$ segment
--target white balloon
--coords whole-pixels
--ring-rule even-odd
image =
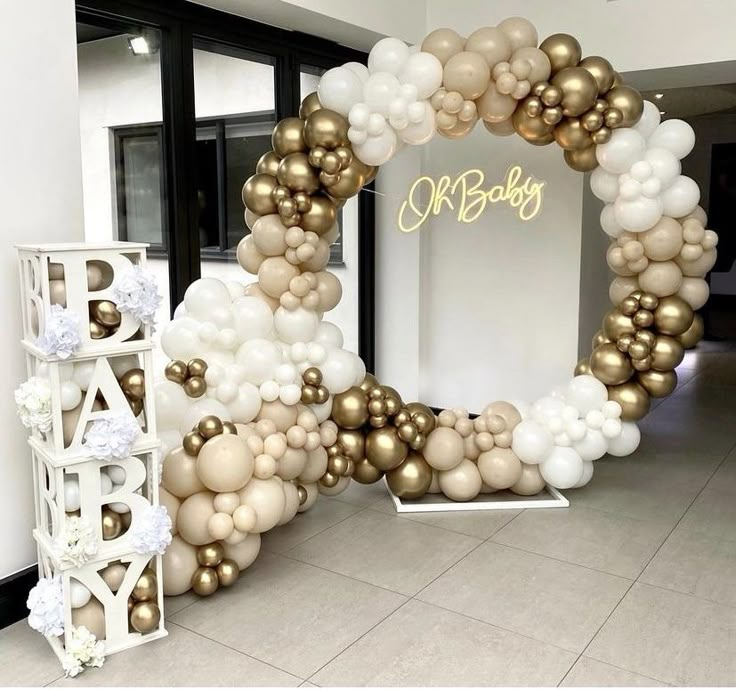
[[[555,446],[547,457],[540,465],[540,473],[547,483],[559,489],[568,489],[576,485],[583,475],[583,461],[579,454],[572,447],[565,447]]]
[[[425,101],[419,104],[423,109],[423,117],[417,122],[411,123],[402,129],[398,135],[401,140],[412,145],[420,145],[425,144],[431,140],[435,135],[437,130],[436,125],[436,114],[429,101]]]
[[[567,423],[566,428],[566,432],[571,441],[574,442],[579,441],[584,438],[588,431],[585,421],[581,419],[576,419]]]
[[[170,452],[180,446],[181,446],[183,437],[178,429],[163,430],[159,429],[158,432],[158,438],[161,444],[160,457],[165,458],[168,454]],[[114,482],[118,484],[123,482]],[[114,478],[112,474],[110,478]],[[114,470],[114,467],[109,468]]]
[[[342,393],[352,386],[355,380],[358,366],[356,362],[358,357],[352,353],[341,349],[332,349],[328,351],[326,360],[321,367],[323,378],[323,384],[329,391],[332,395]]]
[[[598,459],[607,453],[608,441],[600,431],[590,429],[583,438],[573,443],[573,447],[578,453],[584,461],[593,461]]]
[[[76,579],[70,578],[69,584],[70,588],[70,596],[71,608],[74,609],[80,608],[89,602],[91,595],[91,591],[84,585]]]
[[[369,107],[373,113],[378,113],[384,116],[389,116],[389,106],[391,102],[400,92],[400,84],[397,78],[393,74],[386,72],[377,72],[371,74],[363,86],[363,100]]]
[[[354,153],[362,162],[368,165],[379,166],[384,164],[390,160],[397,150],[398,144],[397,136],[393,128],[387,127],[380,136],[368,137],[362,142],[356,142],[352,140]]]
[[[319,318],[316,312],[300,307],[293,310],[288,310],[283,307],[279,307],[274,314],[274,324],[275,330],[279,338],[283,341],[290,344],[301,342],[309,342],[314,338],[319,324]]]
[[[104,473],[100,473],[101,495],[106,495],[110,493],[113,488],[113,484],[112,480],[108,474]]]
[[[252,384],[259,385],[265,381],[273,378],[277,366],[282,363],[282,351],[276,343],[263,339],[254,339],[245,342],[236,352],[236,362],[243,367],[245,379]]]
[[[160,430],[178,429],[180,421],[188,406],[190,400],[186,394],[182,386],[172,381],[164,380],[155,385],[155,405],[157,421],[157,425]]]
[[[82,391],[79,385],[71,380],[66,381],[62,381],[59,388],[60,394],[61,410],[64,411],[72,410],[79,405],[82,399]]]
[[[681,172],[681,164],[678,158],[669,150],[662,148],[649,148],[645,155],[645,160],[651,167],[653,176],[657,178],[661,183],[663,189],[670,185],[677,177]]]
[[[108,358],[108,362],[117,378],[121,378],[125,373],[131,369],[140,367],[140,363],[138,357],[135,355],[126,355],[122,356],[117,356]],[[82,365],[91,364],[88,362],[80,362],[75,365],[75,370]],[[78,383],[85,391],[85,387]]]
[[[664,190],[661,196],[663,205],[663,213],[668,216],[675,218],[679,218],[687,215],[693,212],[699,203],[700,197],[700,191],[696,182],[687,176],[679,175],[668,188]]]
[[[281,387],[279,393],[279,398],[285,405],[295,405],[300,401],[301,395],[301,388],[295,384],[289,384]]]
[[[402,41],[396,38],[388,37],[378,41],[371,50],[368,57],[368,69],[371,74],[385,72],[393,75],[397,75],[405,65],[409,57],[409,47]]]
[[[609,439],[608,444],[608,453],[613,456],[620,457],[626,456],[631,454],[638,448],[641,438],[641,433],[635,422],[623,422],[621,434],[614,438]]]
[[[619,192],[619,176],[608,172],[599,166],[592,171],[590,179],[590,188],[594,195],[599,199],[606,202],[614,202],[618,196]]]
[[[600,221],[602,229],[611,237],[616,238],[620,236],[624,231],[623,227],[618,222],[616,219],[614,204],[607,204],[603,209],[600,216]]]
[[[326,402],[322,404],[313,404],[308,407],[314,412],[317,419],[318,423],[322,423],[326,421],[330,416],[332,409],[332,402],[333,398],[331,395]]]
[[[363,92],[363,82],[354,70],[343,67],[335,67],[323,74],[318,85],[317,92],[320,104],[324,107],[335,111],[344,116],[348,114],[352,106],[361,101]]]
[[[272,402],[278,399],[280,390],[280,387],[276,381],[270,380],[262,383],[259,388],[260,397],[267,402]]]
[[[599,163],[607,172],[620,174],[628,172],[632,165],[643,158],[646,150],[646,141],[639,132],[629,128],[614,129],[609,142],[596,146],[596,156]]]
[[[365,82],[369,76],[369,72],[368,67],[358,62],[348,62],[343,65],[343,68],[347,69],[355,73],[361,80],[361,82]]]
[[[322,321],[318,327],[314,339],[314,341],[328,347],[342,348],[344,342],[344,338],[340,329],[336,324],[326,321]]]
[[[542,424],[547,424],[549,420],[560,416],[564,407],[564,401],[548,396],[536,401],[532,407],[531,414],[532,419]]]
[[[95,361],[91,361],[81,361],[74,364],[74,370],[72,378],[73,382],[82,390],[84,391],[88,390],[96,365]],[[109,358],[108,361],[112,366],[114,363],[114,358]],[[137,367],[138,363],[136,358],[134,365],[128,368],[133,368]]]
[[[512,450],[521,461],[530,464],[537,464],[543,461],[552,450],[554,442],[551,433],[539,423],[531,419],[524,419],[514,428],[512,434]]]
[[[582,475],[580,479],[572,488],[576,489],[584,486],[589,483],[593,475],[594,471],[594,466],[592,461],[583,461],[583,470]]]
[[[608,398],[607,388],[604,384],[592,375],[578,375],[573,378],[567,386],[565,392],[565,399],[568,404],[576,408],[581,416],[585,416],[593,410],[599,410],[604,405]]]
[[[79,483],[76,475],[70,475],[68,474],[64,476],[64,507],[66,512],[76,511],[80,509],[80,492]]]
[[[231,300],[230,293],[223,281],[213,278],[200,278],[191,284],[185,292],[184,301],[188,314],[204,320],[211,319],[213,311],[218,307],[230,305]]]
[[[187,361],[200,355],[203,350],[203,344],[198,335],[200,321],[190,316],[185,316],[171,321],[164,327],[160,340],[162,349],[169,358]]]
[[[660,124],[649,138],[648,144],[650,148],[659,147],[664,148],[670,151],[679,159],[686,157],[692,150],[695,144],[695,136],[693,128],[685,121],[677,119],[670,119]]]
[[[443,65],[433,54],[425,52],[417,52],[409,56],[403,68],[399,74],[399,80],[402,84],[411,83],[417,87],[417,99],[429,99],[441,85],[443,76]]]
[[[626,200],[619,198],[614,204],[615,219],[622,228],[631,232],[643,232],[654,226],[662,218],[663,204],[659,197],[651,198],[644,196],[640,196],[633,200]]]
[[[219,384],[215,390],[215,396],[221,403],[227,404],[236,398],[238,393],[238,386],[236,382],[227,380]],[[209,387],[207,391],[209,394]]]
[[[645,100],[644,105],[643,112],[640,120],[632,127],[637,131],[647,140],[655,130],[661,121],[660,108],[653,103]]]
[[[244,296],[235,300],[232,304],[232,311],[235,331],[240,343],[253,338],[270,338],[273,334],[273,313],[270,307],[260,298],[253,296]]]
[[[202,396],[190,404],[188,408],[179,420],[179,430],[182,435],[188,433],[199,422],[202,417],[209,415],[213,415],[218,417],[223,421],[230,421],[230,416],[227,408],[221,403],[215,399]]]
[[[187,315],[185,304],[182,302],[174,309],[173,319],[178,319],[183,317]]]
[[[235,399],[230,401],[227,405],[231,420],[236,423],[247,423],[256,418],[261,406],[261,399],[259,389],[254,385],[247,382],[242,382],[238,388],[238,393]]]
[[[225,283],[232,300],[235,300],[245,295],[245,287],[242,283],[235,281],[229,281]]]

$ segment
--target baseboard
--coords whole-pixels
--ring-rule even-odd
[[[38,580],[38,572],[36,564],[0,580],[0,630],[26,617],[28,613],[26,605],[29,592]]]

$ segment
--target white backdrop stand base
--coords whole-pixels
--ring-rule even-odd
[[[541,492],[534,496],[520,496],[509,491],[500,491],[490,494],[481,494],[471,501],[461,502],[453,501],[442,494],[427,494],[420,499],[412,500],[404,500],[394,495],[386,483],[387,490],[394,504],[397,513],[453,512],[465,511],[512,510],[544,508],[569,508],[569,501],[556,488],[548,486]]]

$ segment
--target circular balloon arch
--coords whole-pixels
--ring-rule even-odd
[[[651,398],[670,395],[677,385],[676,367],[703,336],[703,320],[697,313],[710,293],[704,278],[715,262],[717,237],[707,224],[696,182],[681,174],[681,160],[694,148],[694,130],[682,120],[660,121],[660,110],[627,84],[604,57],[583,55],[579,41],[567,34],[553,34],[539,43],[535,27],[526,19],[513,17],[464,37],[449,29],[436,29],[413,49],[394,37],[380,40],[370,52],[367,65],[348,63],[325,72],[316,91],[302,101],[298,117],[286,117],[273,127],[272,146],[243,187],[246,223],[252,231],[237,248],[238,263],[258,280],[248,285],[203,279],[193,283],[160,341],[172,360],[157,391],[157,410],[165,452],[161,497],[173,520],[175,539],[164,557],[165,592],[176,595],[190,588],[205,595],[235,580],[238,572],[217,580],[222,561],[244,569],[257,557],[261,534],[313,506],[319,494],[338,495],[353,480],[367,485],[385,477],[392,491],[406,501],[437,492],[455,501],[468,501],[483,493],[507,489],[522,496],[536,495],[547,485],[562,489],[582,487],[593,477],[594,461],[605,455],[625,456],[637,449],[641,437],[636,422],[648,412]],[[341,301],[339,278],[327,270],[330,244],[338,237],[337,214],[403,146],[425,144],[438,134],[456,140],[468,135],[480,120],[493,136],[519,135],[532,145],[559,144],[568,167],[590,174],[591,191],[605,203],[600,224],[611,240],[605,259],[615,275],[609,291],[612,304],[593,339],[591,356],[579,361],[570,380],[531,404],[492,401],[476,418],[459,408],[435,413],[421,402],[404,402],[399,392],[368,374],[358,356],[344,349],[340,328],[322,318]]]

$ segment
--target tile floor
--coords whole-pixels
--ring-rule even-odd
[[[736,348],[710,347],[688,356],[680,371],[679,391],[656,406],[643,424],[644,439],[635,457],[598,461],[592,485],[569,493],[570,509],[396,516],[382,485],[354,486],[337,498],[320,500],[314,510],[264,538],[262,555],[234,587],[203,601],[190,593],[167,601],[168,638],[109,658],[102,670],[92,670],[73,680],[64,680],[47,643],[22,621],[0,632],[0,685],[23,685],[462,686],[587,686],[736,685]]]

